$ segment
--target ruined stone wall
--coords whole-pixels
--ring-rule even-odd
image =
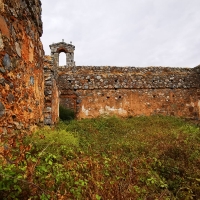
[[[55,66],[59,66],[59,55],[62,51],[63,52],[66,54],[66,66],[64,67],[75,66],[74,55],[75,46],[73,45],[71,44],[73,43],[68,44],[64,42],[64,39],[63,41],[58,43],[54,43],[50,45],[49,46],[51,50],[51,56],[54,60],[54,64]]]
[[[37,124],[43,121],[44,91],[43,66],[43,57],[44,53],[40,38],[42,34],[41,9],[41,4],[40,0],[0,0],[0,133],[12,132],[12,130],[27,129],[31,127],[31,125]]]
[[[191,69],[187,68],[152,67],[143,68],[129,67],[84,67],[80,66],[78,67],[59,68],[59,75],[58,82],[60,93],[60,103],[66,107],[73,109],[77,112],[77,117],[80,118],[96,117],[100,115],[115,115],[124,116],[147,115],[157,114],[181,116],[185,117],[198,119],[200,112],[200,78],[199,67]]]
[[[53,57],[47,56],[45,56],[44,65],[44,81],[45,79],[44,86],[44,92],[45,96],[44,103],[44,124],[48,125],[52,125],[56,123],[58,121],[59,115],[59,96],[58,89],[56,81],[57,76],[57,72],[56,68],[57,66],[54,61]]]

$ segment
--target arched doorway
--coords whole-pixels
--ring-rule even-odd
[[[66,60],[67,62],[66,53],[64,52],[60,52],[59,57],[59,66],[66,66],[67,65]]]

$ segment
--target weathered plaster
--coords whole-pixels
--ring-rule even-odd
[[[88,118],[97,117],[101,115],[115,115],[125,117],[129,116],[148,115],[158,114],[167,115],[173,115],[182,117],[198,119],[200,110],[199,104],[200,78],[199,67],[193,68],[194,69],[186,68],[152,67],[143,68],[133,67],[113,67],[107,66],[103,67],[87,66],[76,66],[72,67],[64,68],[57,67],[58,75],[57,83],[60,91],[60,103],[66,107],[73,109],[77,114],[77,118]],[[76,101],[72,101],[71,95],[76,97]]]

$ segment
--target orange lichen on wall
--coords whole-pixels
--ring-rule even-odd
[[[3,133],[11,132],[14,130],[29,129],[36,124],[43,122],[44,94],[43,63],[43,57],[44,53],[42,44],[39,37],[42,35],[41,8],[41,4],[40,0],[32,1],[24,0],[26,1],[10,0],[0,0],[0,58],[2,62],[0,62],[0,133],[5,132]]]

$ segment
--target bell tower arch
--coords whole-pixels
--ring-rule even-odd
[[[64,40],[61,41],[63,42],[55,43],[54,43],[50,45],[49,46],[51,50],[51,55],[54,59],[54,61],[57,67],[59,67],[59,55],[62,51],[63,52],[66,54],[66,65],[64,66],[68,67],[71,66],[75,66],[74,55],[75,46],[71,44],[73,43],[71,41],[70,44],[64,42]]]

